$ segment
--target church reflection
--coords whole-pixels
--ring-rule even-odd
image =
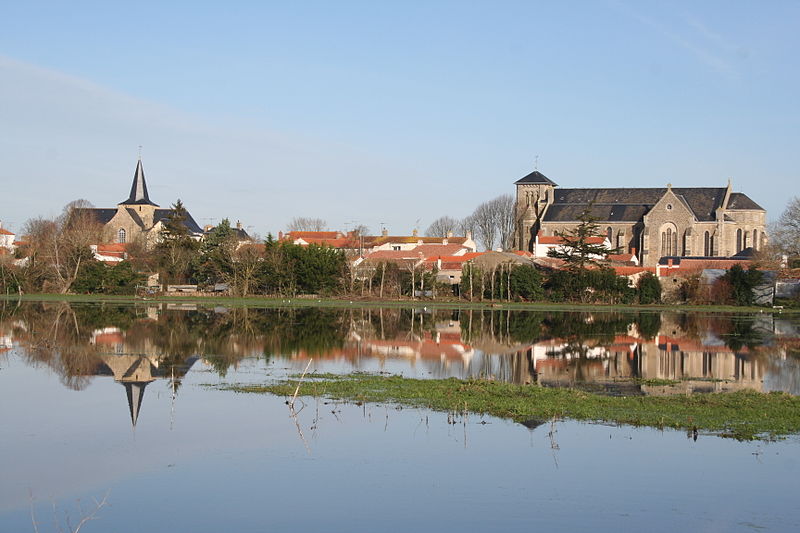
[[[550,387],[575,387],[608,394],[635,395],[684,394],[752,389],[758,391],[781,390],[800,395],[800,317],[786,316],[627,312],[582,312],[478,310],[282,308],[271,309],[221,308],[174,309],[167,305],[73,306],[62,304],[25,304],[12,308],[0,308],[0,358],[15,350],[27,364],[52,368],[67,387],[80,390],[97,378],[111,378],[124,388],[132,427],[139,422],[147,386],[162,380],[170,389],[174,403],[184,377],[199,365],[222,376],[245,360],[275,362],[288,372],[301,372],[310,358],[321,371],[348,372],[357,370],[384,371],[425,378],[479,378]]]

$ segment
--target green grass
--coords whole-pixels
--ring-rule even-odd
[[[532,419],[547,420],[553,417],[639,426],[693,430],[744,440],[779,438],[800,432],[800,398],[783,393],[761,393],[752,391],[671,396],[610,397],[572,389],[517,385],[484,380],[423,380],[362,374],[338,375],[326,374],[303,380],[299,395],[321,397],[354,402],[391,403],[440,411],[464,411],[495,416],[521,422]],[[282,396],[293,396],[298,380],[288,380],[277,384],[255,385],[224,385],[219,388],[246,393],[265,393]]]
[[[785,314],[800,313],[800,309],[775,310],[771,308],[703,305],[625,305],[531,302],[511,302],[499,301],[471,302],[454,299],[431,300],[423,299],[385,299],[348,297],[334,298],[329,297],[319,298],[306,297],[280,298],[265,296],[250,296],[245,298],[226,296],[208,296],[162,295],[145,298],[130,296],[63,294],[26,294],[21,296],[13,294],[0,296],[0,301],[65,302],[170,303],[187,303],[213,305],[224,305],[234,307],[326,307],[349,308],[396,308],[425,307],[433,309],[495,309],[557,311],[623,311],[640,310],[663,311],[668,310],[686,312],[692,311],[749,313],[758,312],[781,312]]]

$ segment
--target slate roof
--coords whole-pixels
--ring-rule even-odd
[[[727,208],[737,210],[763,210],[763,208],[761,207],[746,195],[742,193],[731,193]]]
[[[131,208],[126,208],[126,210],[131,217],[134,221],[139,227],[144,228],[144,223],[140,217],[139,216],[135,209]]]
[[[202,234],[203,230],[196,222],[188,211],[186,211],[186,219],[184,220],[184,224],[191,233],[196,234]],[[170,215],[172,210],[170,209],[156,209],[154,215],[153,221],[154,225],[160,221],[166,222]]]
[[[544,221],[576,221],[583,210],[592,202],[591,214],[599,222],[634,222],[639,220],[666,194],[667,188],[627,188],[567,189],[557,188],[554,194],[554,203],[550,207],[544,217]],[[726,192],[726,188],[695,187],[697,188],[672,188],[673,192],[690,208],[699,221],[715,221],[715,210],[720,207]],[[743,193],[733,193],[737,196],[735,202],[739,209],[761,209]],[[728,206],[733,203],[733,195]]]
[[[144,174],[141,159],[138,159],[131,189],[128,199],[127,199],[119,204],[134,205],[152,205],[158,207],[158,205],[150,201],[148,193]]]
[[[94,216],[96,221],[104,225],[108,223],[117,213],[117,208],[78,208],[75,210],[77,215],[83,212],[90,212]]]
[[[548,184],[557,187],[558,185],[547,177],[537,170],[536,170],[520,179],[515,182],[515,184],[524,184],[528,183],[533,184]]]

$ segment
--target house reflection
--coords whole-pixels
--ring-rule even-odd
[[[667,394],[752,389],[761,391],[780,390],[800,394],[800,358],[790,355],[800,348],[800,322],[797,318],[766,315],[624,312],[409,309],[253,308],[202,308],[181,311],[167,306],[79,306],[59,305],[24,305],[4,316],[0,313],[0,350],[19,345],[22,358],[33,364],[45,364],[58,373],[65,385],[80,391],[95,377],[111,377],[125,388],[131,423],[136,426],[148,384],[163,379],[176,395],[184,376],[198,360],[221,376],[246,359],[281,360],[280,367],[301,372],[309,359],[336,372],[388,370],[426,378],[481,378],[554,387],[580,387],[612,394]]]

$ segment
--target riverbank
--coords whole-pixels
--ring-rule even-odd
[[[17,295],[0,295],[0,302],[57,302],[138,304],[165,303],[195,304],[220,306],[269,308],[282,307],[325,307],[348,308],[399,308],[513,310],[546,311],[655,311],[762,313],[800,314],[800,309],[785,309],[777,308],[703,305],[624,305],[536,302],[518,302],[496,301],[473,302],[458,300],[403,299],[401,300],[365,298],[325,298],[307,297],[279,298],[263,296],[251,296],[242,298],[229,296],[161,295],[145,298],[133,296],[63,294],[26,294],[21,296]]]
[[[314,375],[303,381],[292,379],[273,384],[258,385],[242,384],[223,385],[217,388],[243,393],[258,393],[292,397],[299,385],[299,396],[325,398],[350,402],[387,403],[458,413],[484,414],[509,419],[528,425],[536,425],[557,418],[659,428],[683,429],[743,440],[769,440],[800,433],[800,398],[784,393],[763,393],[748,391],[672,396],[643,396],[613,397],[564,388],[548,388],[532,385],[517,385],[485,380],[460,380],[456,379],[426,380],[358,374],[340,375]]]

